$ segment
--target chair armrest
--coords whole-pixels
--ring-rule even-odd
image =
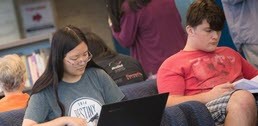
[[[155,78],[154,80],[149,80],[136,83],[125,85],[119,87],[124,94],[125,95],[125,99],[123,100],[128,100],[144,97],[153,95],[158,94],[156,82]]]
[[[0,125],[3,126],[20,126],[22,124],[24,115],[25,113],[25,109],[16,109],[18,110],[14,110],[5,112],[1,112],[0,115]]]
[[[164,111],[161,123],[161,126],[188,126],[188,123],[183,111],[181,110],[179,106],[174,106],[170,107],[166,107]]]
[[[212,118],[210,113],[207,108],[203,103],[196,101],[188,101],[190,102],[185,102],[171,107],[167,107],[164,112],[161,126],[190,126],[188,125],[195,126],[215,126],[215,124],[213,118]]]

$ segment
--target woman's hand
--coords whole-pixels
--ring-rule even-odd
[[[23,124],[22,126],[87,126],[87,124],[86,119],[81,118],[71,117],[66,116],[64,117],[60,117],[55,119],[48,122],[46,122],[38,124],[38,123],[32,120],[28,119],[24,119]]]
[[[87,126],[87,122],[86,119],[73,117],[60,117],[64,119],[61,119],[66,122],[66,126]]]

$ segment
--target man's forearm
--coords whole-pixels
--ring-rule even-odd
[[[205,104],[210,101],[213,100],[209,95],[209,93],[203,93],[199,94],[190,96],[186,96],[170,95],[168,98],[166,106],[167,106],[167,107],[176,105],[184,102],[191,101],[199,101]]]

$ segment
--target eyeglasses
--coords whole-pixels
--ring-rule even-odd
[[[74,66],[76,66],[83,65],[87,63],[92,59],[93,56],[89,51],[85,53],[74,59],[69,58],[65,57],[65,60],[70,64]]]

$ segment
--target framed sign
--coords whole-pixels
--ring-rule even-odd
[[[56,29],[55,21],[54,19],[52,7],[50,1],[40,1],[36,2],[23,4],[20,5],[20,10],[22,19],[23,29],[26,37],[28,37],[41,34],[51,33],[55,31]]]

